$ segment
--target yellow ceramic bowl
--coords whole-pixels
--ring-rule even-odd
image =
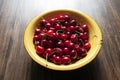
[[[39,15],[31,20],[29,24],[27,26],[25,30],[24,37],[24,43],[25,47],[28,52],[28,53],[33,60],[39,64],[47,68],[55,70],[62,70],[60,71],[72,70],[82,67],[92,61],[97,55],[101,47],[102,39],[102,35],[98,25],[97,24],[93,19],[84,13],[79,11],[74,10],[60,9],[59,10],[55,10],[49,11]],[[57,65],[53,63],[49,62],[45,62],[47,61],[43,58],[37,55],[35,49],[33,42],[34,31],[37,27],[38,21],[40,21],[40,19],[44,19],[43,18],[48,20],[49,19],[54,18],[52,17],[57,17],[59,15],[63,15],[66,14],[70,16],[72,18],[83,24],[88,24],[89,26],[89,40],[91,45],[91,49],[88,51],[87,56],[82,59],[81,59],[76,62],[72,64],[66,65]]]

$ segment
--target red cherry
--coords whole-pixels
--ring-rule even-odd
[[[66,18],[64,16],[60,15],[58,18],[58,20],[64,20]]]
[[[51,29],[49,28],[53,26],[49,23],[45,23],[47,24],[45,26],[47,30]]]
[[[63,42],[61,41],[60,40],[57,44],[58,47],[63,48],[64,46]]]
[[[35,35],[37,35],[41,33],[43,31],[40,29],[35,29]]]
[[[68,41],[67,39],[64,43],[65,46],[68,46],[70,43],[69,39]]]
[[[75,27],[74,26],[70,26],[69,28],[70,32],[73,32],[71,33],[75,32]]]
[[[64,54],[67,55],[69,54],[69,50],[66,46],[63,50]]]
[[[44,25],[48,22],[44,19],[40,21],[40,25],[42,26],[46,26]]]
[[[72,50],[69,54],[72,60],[77,58],[77,51],[76,50]]]
[[[44,33],[40,33],[38,36],[40,40],[44,38],[45,36],[45,34]]]
[[[61,39],[61,35],[58,33],[56,33],[55,36],[56,37],[54,38]]]
[[[82,33],[80,33],[79,38],[80,36],[80,39],[84,40],[88,37],[84,34]]]
[[[45,39],[44,38],[41,42],[41,44],[44,48],[48,48],[48,41]]]
[[[54,47],[54,43],[50,40],[46,43],[48,43],[48,47],[51,48],[52,48]]]
[[[54,25],[55,24],[57,20],[55,18],[51,18],[53,19],[50,19],[49,23],[50,21],[50,24]]]
[[[86,51],[83,47],[82,49],[81,47],[80,52],[82,54],[86,53]]]
[[[87,53],[83,53],[85,54],[81,54],[81,57],[83,57],[87,56]]]
[[[45,29],[43,29],[42,32],[45,33],[48,31]]]
[[[43,47],[38,45],[37,47],[36,45],[36,53],[39,55],[43,53],[44,53],[44,48]]]
[[[63,50],[60,48],[55,48],[55,51],[56,55],[61,56],[63,55]]]
[[[91,47],[90,43],[88,42],[84,44],[84,48],[88,51]]]
[[[56,31],[61,29],[61,26],[58,24],[56,24],[55,29]]]
[[[66,21],[64,24],[65,27],[69,27],[70,25],[70,23]]]
[[[65,21],[69,21],[70,19],[71,18],[67,15],[64,15],[64,19]]]
[[[48,56],[51,56],[53,53],[53,49],[51,48],[47,48],[45,51],[46,56],[48,53]]]
[[[75,46],[75,50],[78,52],[80,52],[81,48],[78,44],[76,45]]]
[[[53,30],[48,30],[47,33],[47,35],[52,36],[54,32]]]
[[[70,41],[70,45],[69,43],[68,46],[69,50],[71,50],[75,48],[75,44],[71,42]]]
[[[56,56],[53,58],[53,62],[56,64],[61,64],[61,57],[60,56]]]
[[[62,40],[66,40],[68,37],[68,35],[66,34],[62,34],[61,37]]]
[[[33,40],[34,42],[39,40],[38,34],[37,36],[36,34],[33,38]]]
[[[76,26],[77,22],[75,20],[71,20],[70,23],[71,26]]]
[[[77,43],[78,39],[76,34],[72,34],[70,38],[71,41],[75,43]]]
[[[77,30],[81,33],[85,32],[84,31],[81,27]]]
[[[50,61],[54,63],[54,59],[57,55],[54,54],[50,56]]]
[[[34,42],[35,46],[36,46],[40,45],[40,41],[36,41]]]
[[[84,31],[88,31],[88,25],[84,24],[82,27],[82,28]]]
[[[55,32],[55,28],[51,27],[50,26],[50,31],[51,29],[54,33]]]
[[[71,59],[67,56],[63,56],[62,59],[62,63],[65,64],[70,64],[71,63]]]

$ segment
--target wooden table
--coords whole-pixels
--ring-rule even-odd
[[[0,0],[0,80],[120,80],[120,0]],[[63,72],[57,71],[49,70],[39,65],[32,60],[27,53],[27,52],[24,47],[23,40],[24,31],[26,26],[32,18],[45,11],[52,9],[57,9],[59,8],[66,8],[78,10],[86,13],[95,19],[100,27],[103,35],[103,44],[98,56],[90,63],[87,65],[79,69],[72,71]]]

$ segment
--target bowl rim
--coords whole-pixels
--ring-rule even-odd
[[[92,61],[98,54],[99,50],[100,51],[102,44],[102,34],[100,28],[96,22],[93,18],[87,15],[87,14],[77,10],[69,9],[53,9],[55,10],[50,10],[46,11],[35,17],[28,23],[25,29],[24,34],[24,46],[27,51],[27,52],[32,59],[39,64],[45,67],[50,69],[55,70],[65,71],[77,69],[86,65]],[[30,27],[31,23],[32,22],[33,22],[39,19],[39,17],[43,17],[42,16],[52,12],[56,12],[57,11],[64,11],[73,12],[81,15],[91,22],[92,22],[93,25],[94,23],[95,28],[96,28],[98,33],[96,34],[100,35],[98,37],[98,43],[96,47],[96,50],[94,51],[94,55],[90,55],[92,56],[90,57],[89,58],[86,62],[85,60],[83,64],[82,62],[81,65],[78,64],[74,66],[65,67],[64,65],[60,66],[61,65],[57,65],[61,67],[54,67],[50,65],[47,67],[46,66],[43,62],[42,65],[41,63],[38,59],[37,61],[38,57],[36,60],[36,57],[30,54],[34,54],[30,52],[33,52],[27,48],[29,47],[27,45],[29,44],[26,43],[26,39],[27,35],[26,35],[28,31],[27,30],[29,25]]]

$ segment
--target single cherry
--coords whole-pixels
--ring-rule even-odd
[[[76,26],[77,22],[75,20],[71,20],[70,23],[71,26]]]
[[[71,41],[75,43],[77,43],[78,39],[76,34],[72,34],[70,38]]]
[[[35,29],[35,35],[37,35],[41,33],[43,31],[40,29]]]
[[[44,25],[48,22],[44,19],[40,21],[40,25],[42,26],[46,26]]]
[[[52,26],[48,21],[48,24],[47,22],[45,26],[47,30],[51,29],[49,28],[52,27]]]
[[[61,56],[63,55],[63,50],[60,48],[55,48],[55,51],[56,55]]]
[[[37,47],[36,45],[36,53],[39,55],[43,53],[44,53],[44,48],[42,46],[38,45]]]
[[[69,54],[69,50],[66,46],[63,50],[64,54],[67,55]]]
[[[56,56],[53,58],[53,62],[56,64],[61,64],[62,59],[61,58],[60,56]]]
[[[72,50],[69,54],[72,60],[77,58],[77,51],[76,50]]]
[[[66,34],[62,34],[61,37],[62,40],[66,40],[68,37],[68,35]]]
[[[39,39],[38,35],[35,35],[33,38],[33,42],[40,40]]]
[[[82,27],[83,30],[87,32],[88,30],[88,25],[84,24]]]
[[[71,50],[75,48],[75,44],[71,42],[68,44],[69,51],[70,50]]]
[[[69,39],[68,41],[67,39],[64,43],[64,45],[68,47],[68,46],[70,43]]]
[[[91,47],[90,43],[88,42],[84,44],[84,48],[88,51]]]
[[[71,59],[67,56],[63,56],[62,59],[62,63],[66,65],[71,63]]]
[[[60,40],[57,44],[58,47],[63,48],[64,47],[64,43],[61,41]]]
[[[45,54],[49,56],[50,56],[54,53],[52,48],[48,48],[45,50]]]

